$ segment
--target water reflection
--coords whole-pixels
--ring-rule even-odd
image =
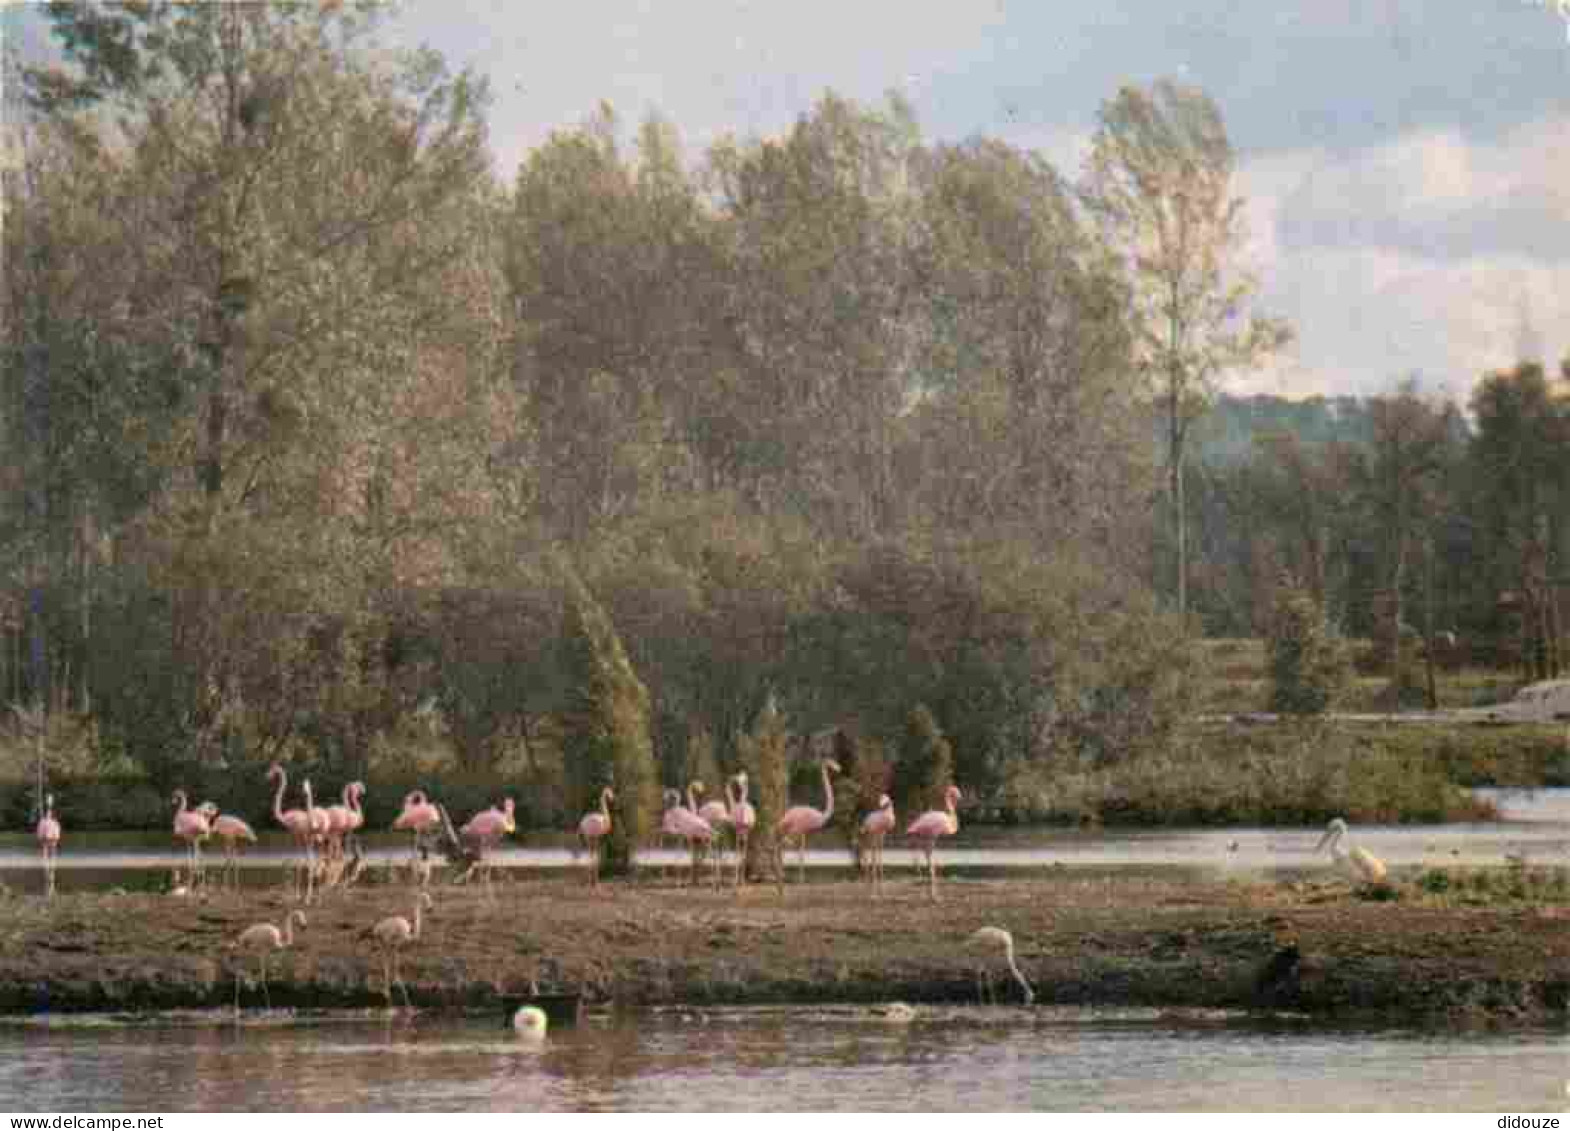
[[[11,1110],[556,1110],[1306,1110],[1539,1110],[1563,1107],[1570,1068],[1570,1034],[1563,1029],[1505,1035],[1323,1030],[1299,1021],[1218,1014],[1165,1015],[1149,1010],[922,1008],[910,1024],[891,1025],[871,1009],[843,1008],[675,1010],[596,1016],[574,1029],[556,1029],[542,1046],[516,1040],[497,1015],[462,1019],[351,1014],[296,1020],[283,1013],[235,1025],[219,1014],[186,1014],[120,1025],[89,1017],[0,1026],[0,1108]]]

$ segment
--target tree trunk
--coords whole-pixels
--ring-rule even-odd
[[[1169,379],[1169,490],[1173,514],[1173,534],[1176,559],[1177,600],[1180,617],[1186,621],[1187,603],[1186,491],[1183,470],[1183,429],[1180,415],[1179,378],[1175,373]]]

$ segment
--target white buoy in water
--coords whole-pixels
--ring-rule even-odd
[[[546,1036],[548,1021],[546,1013],[539,1007],[525,1005],[518,1010],[513,1019],[513,1028],[521,1036],[534,1040],[540,1040]]]

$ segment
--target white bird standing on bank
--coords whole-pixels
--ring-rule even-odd
[[[1348,832],[1348,826],[1342,818],[1336,818],[1330,822],[1325,833],[1314,850],[1316,854],[1329,846],[1334,866],[1344,875],[1355,882],[1375,884],[1384,882],[1387,875],[1386,865],[1369,851],[1359,846],[1346,849],[1341,842]]]
[[[1034,998],[1034,990],[1015,962],[1014,945],[1011,933],[1004,929],[992,926],[986,926],[979,929],[970,936],[970,942],[982,944],[998,945],[1003,948],[1007,964],[1012,974],[1023,989],[1026,1005],[1032,1005]],[[991,982],[990,974],[985,974],[988,990]]]

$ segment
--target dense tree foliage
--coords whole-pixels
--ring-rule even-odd
[[[658,117],[628,130],[607,105],[533,149],[504,186],[489,171],[482,86],[434,57],[380,46],[380,4],[196,5],[94,1],[48,7],[62,59],[8,85],[5,209],[0,444],[0,695],[81,720],[95,758],[162,782],[284,758],[312,762],[324,783],[365,772],[511,774],[574,815],[613,782],[624,862],[666,782],[751,769],[762,835],[813,735],[839,734],[861,782],[914,805],[951,773],[973,797],[1040,797],[1054,772],[1108,773],[1163,748],[1187,709],[1193,651],[1153,565],[1173,549],[1158,509],[1161,463],[1171,461],[1171,376],[1200,387],[1280,334],[1273,324],[1233,323],[1243,294],[1224,267],[1236,213],[1221,123],[1186,93],[1167,108],[1191,116],[1201,198],[1174,200],[1170,181],[1073,184],[1039,155],[991,138],[932,144],[899,98],[868,107],[828,94],[779,137],[720,139],[697,155]],[[1492,503],[1479,477],[1517,499],[1505,458],[1529,433],[1545,469],[1565,443],[1562,401],[1521,383],[1521,412],[1503,389],[1473,406],[1477,425],[1442,411],[1444,460],[1421,476],[1422,506],[1380,509],[1399,477],[1378,402],[1261,409],[1244,427],[1222,399],[1216,457],[1195,459],[1193,605],[1213,632],[1263,630],[1283,567],[1347,630],[1367,628],[1377,589],[1439,587],[1435,625],[1492,626],[1499,584],[1534,594],[1566,568],[1565,485],[1548,470],[1532,518]],[[1117,222],[1179,205],[1199,244],[1161,244],[1169,285],[1195,297],[1207,334],[1157,350],[1155,280]],[[1105,146],[1141,135],[1112,115]],[[1182,390],[1179,427],[1200,419]],[[1272,412],[1284,435],[1255,437]]]
[[[1565,602],[1570,599],[1570,505],[1564,470],[1570,463],[1570,376],[1548,377],[1537,363],[1483,375],[1465,415],[1453,404],[1422,396],[1409,381],[1382,395],[1358,399],[1221,398],[1199,433],[1191,520],[1197,530],[1196,607],[1213,635],[1255,636],[1268,630],[1282,571],[1298,579],[1345,635],[1374,637],[1380,644],[1373,661],[1411,695],[1423,692],[1413,654],[1512,667],[1524,678],[1541,678],[1564,669]]]

